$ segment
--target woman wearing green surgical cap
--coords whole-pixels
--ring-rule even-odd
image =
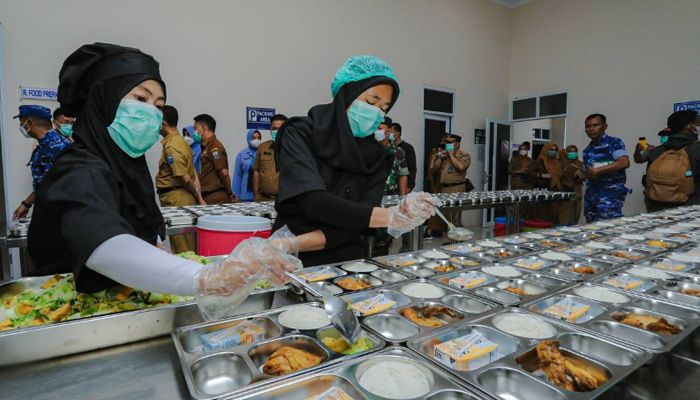
[[[273,230],[286,226],[294,233],[304,265],[309,266],[361,258],[365,254],[360,237],[367,228],[388,228],[390,234],[398,236],[421,224],[434,213],[436,199],[426,193],[412,193],[401,201],[400,205],[386,209],[380,207],[384,185],[391,163],[389,152],[372,135],[386,114],[394,106],[399,94],[399,87],[392,68],[385,61],[373,56],[350,57],[336,73],[331,86],[332,102],[312,107],[306,117],[291,118],[278,132],[276,145],[280,178],[280,188],[276,206],[278,213]]]
[[[574,192],[574,203],[562,203],[559,208],[559,223],[569,225],[573,221],[577,222],[580,217],[582,208],[583,184],[585,177],[583,173],[583,164],[578,155],[578,148],[574,145],[570,145],[560,151],[559,159],[561,163],[561,169],[562,173],[561,180],[562,191]]]

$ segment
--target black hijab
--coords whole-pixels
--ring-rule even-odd
[[[107,164],[120,186],[123,206],[141,223],[162,237],[164,233],[164,220],[155,201],[155,194],[149,170],[144,156],[133,158],[122,151],[110,137],[107,128],[113,121],[120,101],[134,87],[147,80],[157,80],[166,89],[159,72],[159,63],[151,56],[143,53],[137,49],[102,43],[97,43],[90,45],[84,45],[69,56],[65,61],[59,74],[58,101],[66,112],[77,117],[74,129],[75,143],[68,152],[78,152],[86,150]]]
[[[337,169],[360,175],[371,175],[382,167],[386,156],[386,149],[374,139],[373,135],[360,139],[353,136],[347,117],[347,109],[358,96],[371,87],[386,83],[393,87],[393,95],[388,112],[395,103],[399,95],[399,87],[397,81],[384,76],[376,76],[362,80],[349,83],[341,87],[331,103],[314,106],[308,113],[308,118],[299,117],[291,118],[284,127],[295,127],[306,133],[306,138],[312,147],[315,157]],[[280,129],[278,141],[283,139],[285,129]]]

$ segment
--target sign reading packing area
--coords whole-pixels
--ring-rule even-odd
[[[57,101],[57,89],[45,88],[22,86],[20,86],[20,99],[42,100]]]
[[[673,109],[674,112],[687,110],[691,110],[698,111],[700,114],[700,100],[695,100],[697,101],[692,101],[676,103],[674,104]]]
[[[246,111],[247,129],[258,129],[269,130],[271,126],[271,120],[275,113],[275,108],[246,107]]]

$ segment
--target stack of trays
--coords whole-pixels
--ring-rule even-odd
[[[195,399],[208,399],[237,395],[255,388],[338,363],[383,348],[386,343],[372,333],[365,333],[366,340],[371,341],[372,348],[359,353],[348,355],[336,353],[323,343],[324,338],[339,338],[339,333],[328,323],[310,321],[307,330],[299,315],[310,315],[309,310],[326,314],[317,302],[275,309],[241,318],[205,323],[179,328],[172,332],[172,337],[176,347],[190,393]],[[272,354],[284,346],[302,351],[315,360],[310,367],[283,374],[276,374],[285,368],[278,364],[268,363],[268,367],[276,367],[267,370],[263,367],[270,359]],[[295,316],[286,317],[284,313],[296,312]],[[244,332],[237,336],[232,332],[237,329]],[[264,373],[274,371],[275,375]],[[317,325],[311,329],[312,322]]]
[[[160,210],[167,225],[171,226],[188,225],[194,225],[197,217],[191,213],[184,209],[177,207],[164,207]]]
[[[462,292],[469,293],[489,300],[505,306],[516,306],[522,302],[542,297],[550,293],[558,291],[569,285],[570,283],[555,277],[538,274],[530,273],[505,265],[494,264],[486,265],[479,270],[461,271],[445,274],[431,278],[439,283],[453,288]],[[502,267],[512,271],[514,276],[507,276],[488,273],[490,269],[498,269]]]
[[[650,359],[650,355],[642,350],[606,339],[595,337],[586,332],[557,321],[547,320],[522,310],[510,308],[467,323],[458,324],[448,329],[442,329],[408,342],[407,346],[443,368],[467,384],[475,386],[494,397],[511,400],[540,399],[592,399],[603,393]],[[542,369],[548,364],[539,359],[537,348],[540,342],[545,350],[558,346],[560,354],[566,361],[566,374],[586,375],[589,379],[588,386],[574,383],[567,389],[554,383]],[[458,339],[464,341],[468,336],[472,339],[459,363],[450,363],[442,354],[448,345]],[[553,356],[552,352],[543,352],[542,357]]]
[[[568,298],[572,300],[576,315],[572,314],[566,321],[595,335],[603,335],[641,348],[652,353],[665,353],[670,351],[697,328],[700,324],[700,312],[663,301],[588,283],[584,283],[552,297],[523,305],[525,309],[553,318],[565,318],[557,314],[561,310],[556,307]],[[578,307],[588,307],[584,312]]]
[[[347,361],[306,376],[286,382],[275,384],[245,395],[239,398],[247,400],[305,399],[313,400],[348,399],[363,400],[370,399],[413,398],[436,400],[452,399],[467,400],[481,400],[481,396],[435,365],[426,361],[409,349],[397,347],[391,347],[376,353]],[[375,378],[367,376],[374,373],[382,374]],[[410,369],[411,375],[405,374]]]
[[[374,332],[388,342],[395,344],[399,344],[434,329],[477,317],[498,308],[496,304],[481,299],[426,280],[422,279],[388,286],[379,290],[375,290],[342,297],[359,317],[361,324],[369,330]],[[371,309],[364,313],[358,311],[358,305],[376,298],[382,296],[381,303],[386,304],[378,311]],[[422,317],[434,317],[430,321]],[[422,311],[428,311],[427,315]]]
[[[413,276],[404,272],[400,272],[369,260],[361,259],[337,265],[329,265],[305,268],[294,273],[298,277],[306,282],[303,286],[310,287],[313,291],[326,295],[340,295],[378,287],[397,282],[413,279]],[[356,282],[362,285],[354,290],[350,285]],[[308,290],[306,296],[310,295]]]

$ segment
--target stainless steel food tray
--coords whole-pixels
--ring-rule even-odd
[[[319,295],[340,295],[368,290],[394,283],[413,279],[414,275],[398,269],[389,267],[375,261],[364,259],[360,259],[338,264],[332,264],[305,268],[294,273],[301,280],[293,283],[306,292],[308,301],[313,301],[319,298]],[[347,277],[354,277],[362,279],[372,285],[370,288],[354,291],[347,290],[337,285],[338,280]],[[377,267],[374,271],[363,273],[358,273],[346,271],[342,266],[357,262],[363,262]],[[331,277],[311,282],[306,281],[301,274],[327,273],[334,275]]]
[[[492,256],[494,261],[498,261],[502,262],[516,257],[520,257],[524,255],[529,254],[533,251],[533,248],[522,245],[505,245],[499,248],[492,248],[484,251],[485,254]],[[471,258],[471,254],[466,256]]]
[[[483,246],[478,245],[474,243],[456,243],[439,247],[440,250],[460,256],[465,256],[471,253],[482,252],[488,249]]]
[[[41,360],[84,352],[138,341],[168,334],[175,328],[200,322],[202,318],[195,301],[168,304],[145,309],[89,317],[39,326],[21,328],[0,332],[0,347],[2,351],[0,366],[4,366]],[[286,287],[254,291],[238,308],[235,314],[241,314],[265,310],[271,307],[275,293],[285,291]],[[44,283],[50,276],[22,278],[6,282],[0,285],[0,300],[5,294],[18,293],[30,287],[37,287]]]
[[[556,249],[576,243],[578,242],[565,236],[553,237],[555,236],[552,236],[542,239],[531,242],[543,249],[549,249],[551,250]]]
[[[445,273],[444,271],[435,270],[441,267],[453,267],[458,268],[453,271],[461,270],[465,270],[475,268],[482,265],[481,262],[467,257],[459,256],[453,256],[445,260],[431,260],[418,264],[402,268],[394,268],[402,272],[408,273],[419,278],[429,278],[435,275]],[[453,272],[451,271],[445,271],[448,272]]]
[[[590,281],[602,276],[616,271],[624,267],[624,264],[620,264],[609,261],[602,260],[589,257],[575,257],[573,261],[560,262],[551,267],[546,268],[541,272],[555,276],[559,278],[574,281]],[[577,267],[592,267],[596,272],[593,274],[586,274],[573,271],[572,269]]]
[[[522,274],[517,277],[503,277],[490,274],[484,272],[479,269],[474,271],[487,280],[479,285],[471,288],[463,288],[451,285],[450,280],[461,275],[465,275],[473,271],[460,271],[444,274],[432,278],[430,279],[459,292],[471,294],[505,306],[516,306],[525,301],[542,297],[554,292],[558,292],[573,283],[551,276],[547,276],[530,271],[526,272],[521,269],[515,268]],[[525,297],[505,290],[507,286],[511,286],[525,290],[538,291],[538,293]]]
[[[696,274],[689,274],[667,271],[662,271],[673,277],[667,280],[642,278],[632,275],[626,274],[624,269],[619,271],[600,277],[592,282],[601,284],[607,287],[605,281],[612,278],[626,277],[642,281],[641,285],[633,290],[624,290],[644,296],[661,299],[668,302],[695,309],[700,310],[700,297],[684,294],[682,290],[691,289],[700,290],[700,276]]]
[[[401,269],[406,267],[411,266],[424,262],[428,261],[428,259],[424,257],[420,256],[420,252],[411,252],[409,253],[404,253],[384,256],[376,257],[372,260],[378,263],[392,268],[396,268]]]
[[[580,302],[584,302],[590,306],[587,316],[579,318],[574,322],[568,322],[595,335],[604,335],[618,341],[624,342],[630,345],[642,348],[649,352],[659,354],[668,352],[690,335],[694,334],[700,324],[700,312],[688,308],[677,306],[661,300],[648,298],[623,291],[588,283],[584,283],[553,296],[523,305],[524,309],[541,314],[548,318],[557,319],[541,311],[547,307],[560,301],[567,296]],[[662,335],[620,322],[621,317],[614,317],[626,312],[665,318],[670,323],[682,329],[680,333],[673,335]],[[595,287],[607,289],[627,297],[628,301],[620,303],[608,303],[583,297],[577,294],[575,290],[585,287]]]
[[[340,364],[320,370],[311,374],[307,374],[297,378],[268,386],[237,398],[243,400],[271,400],[275,399],[296,400],[312,399],[330,389],[338,386],[355,400],[382,399],[363,388],[359,383],[359,379],[370,366],[378,362],[387,361],[409,362],[421,369],[429,378],[431,384],[430,391],[419,398],[431,400],[479,400],[484,399],[483,395],[465,385],[441,369],[426,361],[410,349],[399,347],[390,347],[373,354],[346,361]]]
[[[421,326],[412,322],[400,314],[401,310],[409,308],[418,309],[425,306],[445,306],[457,314],[458,318],[447,318],[443,315],[438,318],[450,325],[456,322],[475,318],[486,313],[492,312],[501,307],[493,303],[469,294],[462,293],[453,289],[425,279],[421,279],[392,285],[381,289],[342,297],[346,302],[353,303],[373,297],[381,292],[390,297],[397,303],[395,307],[389,310],[367,316],[360,316],[360,322],[365,328],[376,333],[386,341],[393,344],[399,344],[435,328]],[[407,295],[401,291],[403,287],[415,283],[430,284],[444,291],[442,296],[431,298],[420,298]]]
[[[647,259],[655,256],[655,254],[637,247],[631,246],[633,247],[619,247],[614,250],[610,250],[595,254],[592,258],[619,264],[638,263],[645,261]],[[624,257],[620,256],[623,252],[626,256]]]
[[[337,331],[330,324],[317,330],[302,331],[286,328],[278,322],[277,317],[287,310],[304,306],[316,307],[322,310],[320,303],[304,303],[247,315],[242,317],[182,327],[172,332],[172,336],[190,393],[194,399],[210,399],[235,396],[259,387],[281,381],[356,357],[360,355],[377,351],[385,346],[385,342],[374,334],[365,332],[375,347],[367,351],[353,355],[345,355],[334,352],[324,345],[320,338],[330,335],[337,337]],[[260,341],[228,348],[209,351],[202,349],[201,335],[232,327],[243,321],[250,321],[265,328],[265,338]],[[285,345],[295,347],[324,358],[319,365],[280,376],[271,376],[263,373],[263,365],[274,351]]]
[[[609,377],[607,381],[594,390],[587,392],[567,391],[549,382],[537,365],[532,363],[532,356],[540,340],[514,336],[499,329],[494,325],[493,320],[511,314],[538,317],[521,309],[508,308],[470,322],[459,324],[449,329],[437,330],[408,342],[407,346],[466,383],[474,386],[494,397],[508,400],[593,399],[599,396],[619,382],[650,359],[651,355],[640,349],[602,338],[593,336],[570,325],[553,320],[547,320],[556,332],[551,338],[560,342],[560,349],[564,355],[573,357],[592,366]],[[472,371],[458,371],[442,364],[433,358],[435,342],[445,342],[474,332],[479,332],[487,339],[497,344],[502,357]]]

